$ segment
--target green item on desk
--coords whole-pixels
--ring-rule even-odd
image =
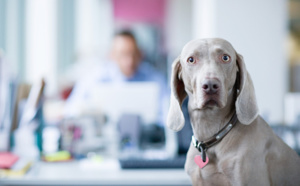
[[[45,161],[51,162],[62,161],[66,161],[71,159],[71,154],[67,151],[59,151],[54,153],[48,154],[47,153],[44,157]]]
[[[103,158],[101,156],[97,155],[94,156],[90,158],[93,162],[98,163],[102,163],[103,162]]]

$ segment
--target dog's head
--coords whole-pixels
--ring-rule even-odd
[[[191,110],[222,109],[228,104],[227,100],[229,95],[232,95],[238,88],[238,96],[235,103],[237,116],[240,122],[247,125],[251,123],[258,116],[258,110],[252,81],[246,69],[242,56],[237,53],[230,43],[225,40],[213,38],[215,39],[204,39],[191,41],[185,45],[179,57],[174,61],[172,66],[171,89],[171,96],[170,107],[167,120],[168,127],[176,131],[180,130],[184,125],[184,117],[181,109],[181,105],[186,96],[189,95],[189,105]]]

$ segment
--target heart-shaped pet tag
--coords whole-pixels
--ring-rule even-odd
[[[208,164],[209,160],[208,156],[207,158],[206,156],[206,162],[203,162],[202,157],[200,155],[196,155],[194,159],[195,163],[202,169],[203,168]]]

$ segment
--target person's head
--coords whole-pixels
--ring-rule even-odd
[[[136,42],[134,35],[129,31],[122,31],[115,34],[112,45],[110,56],[111,59],[116,62],[121,71],[126,77],[130,77],[134,75],[140,63],[141,59],[141,54]]]

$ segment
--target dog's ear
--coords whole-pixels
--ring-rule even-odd
[[[182,80],[182,68],[180,62],[180,56],[175,59],[175,60],[172,65],[172,69],[171,82],[170,80],[171,86],[170,106],[167,119],[167,126],[171,129],[175,131],[178,131],[182,129],[184,125],[185,121],[181,106],[184,100],[187,95],[185,91],[185,88],[184,83]]]
[[[259,112],[256,100],[255,92],[254,88],[253,83],[244,63],[243,58],[241,55],[237,54],[237,63],[239,70],[239,78],[239,83],[240,82],[238,86],[239,91],[235,105],[236,105],[236,111],[238,119],[241,123],[247,125],[251,124],[258,115]]]

